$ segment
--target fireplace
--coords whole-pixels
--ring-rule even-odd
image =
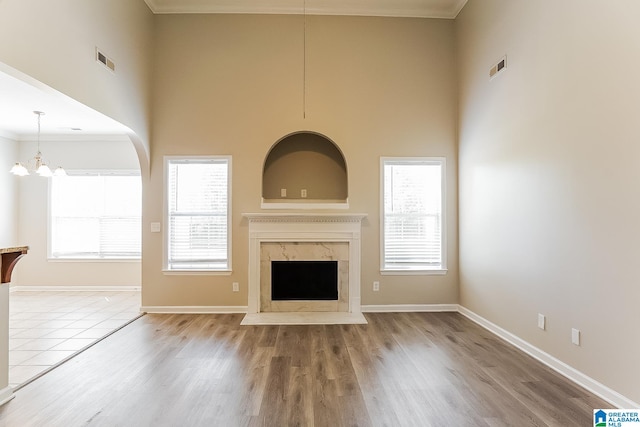
[[[312,301],[321,300],[338,300],[338,261],[271,261],[271,301],[306,300]]]
[[[349,242],[339,241],[319,241],[261,241],[259,254],[259,285],[260,299],[259,312],[349,312],[350,279],[349,275],[350,263],[350,252]],[[337,298],[333,299],[305,298],[283,300],[273,299],[273,267],[281,265],[280,262],[295,264],[301,266],[310,266],[316,263],[335,262],[336,268],[336,284]],[[310,292],[310,287],[315,285],[309,281],[317,281],[317,277],[306,280],[300,277],[298,285],[300,292]]]
[[[266,324],[367,323],[360,310],[360,228],[364,214],[257,213],[243,215],[249,222],[249,289],[248,312],[242,324]],[[298,283],[293,286],[298,295],[286,298],[274,297],[273,281],[282,265],[300,270],[294,274],[299,276],[292,281]],[[333,265],[328,275],[335,279],[331,298],[315,296],[313,288],[318,286],[313,282],[321,274],[312,269]],[[305,277],[309,273],[313,278]],[[327,280],[322,279],[323,286]]]

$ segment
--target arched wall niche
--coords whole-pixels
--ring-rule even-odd
[[[346,161],[342,153],[335,143],[325,136],[318,133],[307,131],[302,131],[287,135],[273,145],[265,158],[262,177],[262,197],[263,207],[283,208],[290,204],[292,208],[306,207],[345,207],[348,199],[348,177]]]

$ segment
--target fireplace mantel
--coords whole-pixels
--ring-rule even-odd
[[[361,256],[360,244],[361,234],[361,222],[368,214],[356,213],[287,213],[263,212],[259,213],[245,213],[241,215],[249,221],[249,254],[248,313],[243,322],[245,324],[261,324],[274,323],[281,324],[320,323],[367,323],[361,312],[360,284]],[[337,313],[317,313],[313,312],[293,313],[260,313],[260,284],[261,244],[271,242],[310,244],[330,242],[347,242],[349,247],[349,292],[348,311]]]

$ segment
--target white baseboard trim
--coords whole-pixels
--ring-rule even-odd
[[[248,313],[248,306],[141,306],[141,312],[160,314],[214,314],[237,313]]]
[[[1,390],[0,391],[0,406],[1,406],[13,399],[15,396],[13,392],[13,388],[9,386],[8,386]]]
[[[640,408],[640,404],[629,399],[563,362],[486,319],[466,308],[459,305],[459,312],[463,315],[484,328],[513,345],[567,378],[619,408]]]
[[[39,292],[44,292],[48,291],[57,292],[64,292],[68,291],[71,292],[75,291],[77,292],[81,291],[106,292],[122,291],[123,292],[128,291],[137,292],[141,290],[141,286],[98,286],[85,285],[81,286],[14,286],[10,287],[10,292],[26,292],[30,291]]]
[[[380,313],[403,312],[458,312],[458,304],[393,304],[389,305],[361,305],[361,311],[365,313]]]

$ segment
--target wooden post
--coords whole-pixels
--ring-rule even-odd
[[[0,250],[0,346],[0,405],[3,405],[14,397],[13,390],[9,385],[8,371],[9,369],[9,284],[12,272],[19,259],[27,253],[29,247],[2,248]]]

